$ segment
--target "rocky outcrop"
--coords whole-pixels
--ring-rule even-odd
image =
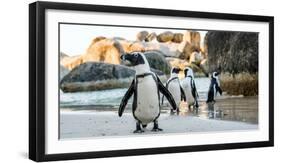
[[[146,43],[142,42],[135,42],[124,40],[120,41],[119,42],[123,49],[125,53],[128,53],[136,51],[145,51],[145,48],[144,44]]]
[[[136,41],[141,41],[139,42],[145,41],[145,40],[149,34],[147,31],[139,31],[141,32],[137,33],[136,37]]]
[[[116,64],[120,64],[120,55],[124,53],[123,49],[121,45],[118,41],[111,39],[103,39],[96,42],[92,41],[94,42],[89,46],[85,55],[81,56],[83,61],[83,63],[88,62],[102,62]]]
[[[177,43],[181,43],[183,40],[183,34],[181,33],[174,33],[173,38],[171,41]]]
[[[190,46],[193,46],[193,48],[199,51],[200,49],[201,37],[199,32],[193,31],[187,31],[184,33],[183,40],[183,41],[188,42],[192,45]]]
[[[83,62],[83,58],[82,60],[81,56],[77,55],[79,56],[67,56],[61,57],[60,62],[61,65],[70,70],[77,66],[78,65],[82,64]]]
[[[148,61],[151,68],[154,69],[159,70],[166,74],[170,74],[170,70],[171,68],[169,64],[166,60],[162,53],[159,51],[147,51],[143,54],[145,54],[146,58]]]
[[[208,60],[209,58],[210,71],[217,71],[228,72],[232,74],[236,74],[241,72],[245,72],[254,73],[258,71],[258,33],[240,32],[225,32],[221,31],[217,32],[216,31],[212,31],[207,33],[206,38],[206,42],[208,49]]]
[[[179,58],[182,59],[189,60],[190,56],[191,53],[195,51],[195,50],[191,44],[187,41],[184,41],[180,43],[178,47],[178,51],[180,52]]]
[[[200,63],[203,59],[203,55],[202,57],[201,53],[194,51],[196,52],[192,52],[189,59],[189,63],[193,63],[197,65],[200,65]]]
[[[106,37],[100,36],[95,38],[94,38],[91,43],[90,46],[95,44],[95,43],[100,41],[106,39]]]
[[[80,65],[87,62],[96,62],[113,64],[120,65],[125,65],[125,63],[120,60],[120,55],[136,51],[140,51],[144,52],[152,69],[161,72],[165,74],[169,74],[171,67],[169,63],[165,58],[166,57],[178,58],[184,60],[190,64],[194,64],[200,67],[200,63],[202,59],[197,55],[202,53],[197,48],[198,41],[200,45],[200,33],[192,31],[188,31],[184,34],[180,33],[173,33],[169,31],[166,31],[157,35],[153,32],[149,34],[147,31],[142,31],[137,34],[137,41],[130,41],[120,37],[106,38],[102,36],[97,37],[93,39],[90,45],[86,51],[84,55],[72,56],[70,57],[62,53],[61,52],[60,59],[60,64],[69,70],[71,70]]]
[[[181,53],[180,52],[178,49],[179,45],[179,44],[171,42],[167,43],[154,43],[148,42],[143,44],[144,46],[144,51],[157,51],[161,52],[161,54],[165,57],[179,57]]]
[[[135,74],[135,70],[132,68],[126,66],[110,64],[98,62],[87,62],[78,66],[61,78],[60,87],[63,92],[69,92],[90,91],[101,90],[119,88],[127,88],[131,82]],[[166,77],[164,73],[157,69],[151,69],[151,71],[159,75],[161,79],[165,81]]]
[[[120,64],[120,57],[124,52],[123,48],[120,42],[125,40],[116,38],[114,39],[108,39],[104,37],[98,37],[92,40],[92,42],[88,48],[85,54],[77,56],[69,57],[63,57],[60,62],[62,65],[70,70],[78,66],[83,63],[88,62],[101,62],[115,64]]]
[[[189,60],[192,53],[195,52],[200,52],[201,50],[200,45],[201,37],[199,32],[191,31],[186,31],[183,35],[183,39],[181,43],[179,45],[178,49],[180,53],[180,58],[183,59]]]
[[[200,63],[200,65],[199,65],[205,75],[208,76],[209,72],[210,74],[209,68],[209,64],[208,59],[203,59]]]
[[[172,40],[174,36],[172,32],[168,31],[164,32],[158,35],[157,37],[157,41],[160,42],[167,42],[172,41]]]
[[[194,76],[199,77],[203,77],[207,75],[202,68],[202,67],[197,65],[193,63],[189,63],[188,61],[181,59],[177,58],[167,57],[166,59],[169,63],[171,66],[172,67],[177,67],[181,69],[182,70],[184,70],[185,67],[189,67],[193,69],[194,75]],[[179,74],[183,77],[184,76],[183,72],[182,72]]]
[[[147,36],[145,39],[146,42],[150,42],[156,40],[157,36],[158,35],[154,32],[153,32],[148,35]]]
[[[68,55],[62,52],[60,52],[60,60],[64,60],[62,59],[69,57]]]
[[[60,66],[60,80],[66,75],[71,71],[69,70],[63,66],[61,64]]]
[[[130,79],[134,76],[135,72],[133,69],[124,66],[97,62],[87,62],[82,64],[75,68],[65,76],[64,77],[61,81],[61,90],[64,92],[90,91],[107,89],[120,88],[127,87],[131,80]]]

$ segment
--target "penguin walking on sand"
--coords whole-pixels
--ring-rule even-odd
[[[206,101],[207,103],[211,102],[215,102],[215,98],[217,94],[217,92],[221,93],[219,94],[222,95],[222,89],[220,87],[220,83],[218,77],[219,73],[217,72],[213,72],[212,76],[211,77],[211,82],[209,87],[207,101]]]
[[[152,131],[163,131],[159,128],[157,119],[160,115],[160,91],[166,97],[174,110],[177,108],[176,104],[172,96],[162,83],[159,78],[155,73],[151,72],[149,64],[146,58],[142,52],[133,52],[128,54],[120,56],[123,61],[128,61],[135,67],[136,73],[134,78],[129,88],[125,94],[123,98],[119,107],[118,114],[120,118],[123,113],[128,101],[132,95],[134,95],[132,109],[133,115],[136,120],[136,129],[133,133],[138,133],[145,132],[141,129],[146,127],[149,123],[153,122],[154,124]]]
[[[171,74],[169,79],[168,79],[166,83],[166,87],[172,95],[174,99],[177,106],[177,111],[179,111],[179,107],[182,100],[185,101],[186,101],[186,97],[183,89],[180,83],[180,81],[178,75],[181,70],[180,68],[173,67],[171,70]],[[164,101],[164,96],[163,94],[162,101],[162,105]],[[171,111],[173,112],[172,108]]]
[[[186,102],[188,103],[188,107],[190,110],[192,105],[194,106],[192,107],[197,109],[199,105],[198,104],[198,100],[199,96],[197,91],[194,79],[193,70],[191,68],[187,67],[184,69],[184,73],[185,77],[182,81],[182,86],[184,90],[186,97]]]

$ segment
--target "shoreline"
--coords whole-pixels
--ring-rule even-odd
[[[122,117],[118,117],[117,111],[85,111],[87,110],[79,111],[72,111],[62,110],[60,117],[60,139],[79,138],[101,137],[114,136],[144,135],[169,134],[184,134],[206,132],[218,132],[241,131],[254,130],[258,129],[258,124],[253,124],[242,122],[238,122],[221,120],[211,119],[193,116],[181,115],[171,115],[167,113],[161,113],[158,121],[159,123],[159,127],[164,130],[161,132],[154,132],[150,131],[153,125],[151,122],[146,128],[144,133],[138,134],[134,134],[133,132],[135,129],[135,121],[132,114],[128,112],[124,113]]]

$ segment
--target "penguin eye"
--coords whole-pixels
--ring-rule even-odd
[[[138,54],[136,53],[134,53],[134,57],[138,57]]]

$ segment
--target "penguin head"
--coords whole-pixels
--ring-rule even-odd
[[[148,62],[143,52],[136,52],[138,51],[134,52],[128,53],[124,55],[121,55],[121,60],[130,62],[131,66],[134,66],[135,72],[136,70],[136,75],[145,73],[150,72],[151,72],[149,63]]]
[[[173,67],[171,70],[171,74],[180,74],[178,73],[182,70],[181,69],[177,67]]]
[[[185,77],[191,76],[190,77],[194,78],[193,70],[189,67],[187,67],[184,69],[184,73]]]
[[[218,78],[218,77],[220,73],[218,72],[213,72],[212,77],[213,78],[219,79]]]
[[[121,55],[121,60],[125,61],[129,61],[132,66],[136,66],[138,65],[145,64],[147,62],[145,57],[142,52],[131,52],[133,53],[128,53],[124,55]]]

